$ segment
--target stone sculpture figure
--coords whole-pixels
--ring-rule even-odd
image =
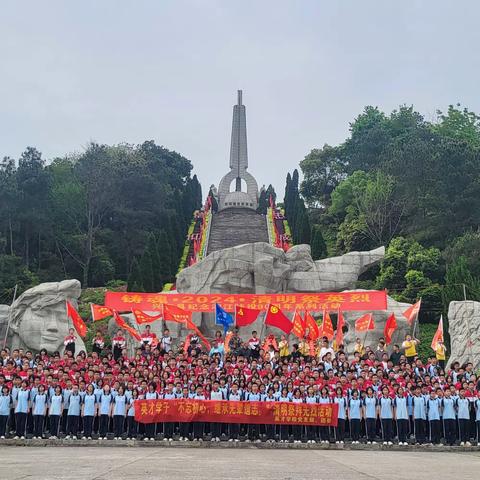
[[[286,252],[267,243],[257,242],[215,251],[196,264],[183,270],[177,278],[177,290],[181,293],[255,293],[259,294],[278,293],[339,291],[355,288],[358,277],[370,267],[380,262],[384,255],[384,247],[367,252],[352,252],[342,256],[313,261],[309,245],[296,245]],[[212,337],[217,329],[213,314],[205,313],[192,315],[194,321],[208,337]],[[253,329],[261,330],[263,323],[263,313],[248,330],[248,334]],[[272,331],[267,328],[264,333]]]
[[[34,352],[38,352],[42,349],[46,349],[50,353],[57,351],[63,354],[64,348],[63,341],[72,325],[66,314],[66,300],[69,300],[75,307],[81,292],[81,286],[79,280],[64,280],[66,281],[43,283],[27,290],[16,300],[8,310],[3,308],[2,324],[4,333],[10,315],[11,321],[8,333],[7,344],[11,349],[20,348]],[[76,353],[86,349],[83,341],[77,334]]]
[[[450,355],[449,364],[456,361],[461,363],[472,362],[475,370],[480,367],[480,302],[470,301],[454,301],[449,303],[448,316],[448,329],[450,337]]]

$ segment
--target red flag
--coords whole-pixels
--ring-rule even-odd
[[[141,341],[141,336],[136,329],[135,329],[125,322],[125,320],[119,315],[117,311],[114,311],[113,313],[115,321],[120,328],[128,332],[131,336],[135,338],[136,340]]]
[[[163,307],[163,316],[165,321],[171,321],[179,323],[186,323],[191,320],[191,312],[182,309],[176,306],[164,304]]]
[[[253,323],[257,318],[260,311],[259,309],[246,308],[241,306],[235,305],[235,325],[238,327],[242,327],[247,326]]]
[[[157,315],[149,315],[144,312],[143,311],[134,309],[132,312],[138,325],[145,324],[153,323],[155,321],[162,318],[163,314],[161,313]]]
[[[363,331],[372,330],[376,327],[375,326],[372,314],[368,313],[358,318],[355,323],[355,330],[358,331]]]
[[[229,343],[234,332],[230,331],[226,333],[224,343],[224,351],[225,353],[229,353],[230,349]]]
[[[323,320],[321,329],[320,334],[321,337],[325,336],[330,341],[332,340],[334,336],[334,332],[333,325],[331,318],[328,312],[324,311],[323,314]]]
[[[305,313],[305,327],[306,331],[308,328],[308,339],[314,341],[318,339],[320,335],[320,331],[318,325],[315,320],[307,310]]]
[[[188,349],[190,345],[191,341],[191,336],[189,335],[188,334],[184,343],[184,353],[188,353]]]
[[[73,306],[67,300],[66,304],[67,316],[71,319],[74,326],[79,335],[83,338],[86,336],[87,331],[87,327],[85,323]]]
[[[303,320],[300,315],[297,311],[295,311],[293,320],[292,331],[299,339],[303,339],[305,335],[305,328]]]
[[[384,331],[384,335],[386,343],[388,346],[390,344],[392,340],[392,336],[394,332],[397,328],[397,323],[395,315],[392,313],[388,318],[385,324]]]
[[[287,334],[292,330],[292,323],[283,313],[276,305],[269,304],[266,316],[265,317],[265,324],[268,325],[273,326],[283,331]]]
[[[344,340],[343,328],[345,324],[345,320],[342,312],[338,310],[337,322],[336,339],[336,343],[337,347],[343,344]]]
[[[409,325],[412,325],[413,323],[417,318],[420,310],[421,304],[421,298],[420,300],[411,306],[406,310],[403,312],[403,316],[406,318]]]
[[[113,311],[111,308],[101,305],[97,305],[92,303],[90,304],[91,310],[92,320],[95,322],[101,320],[105,318],[113,315]]]
[[[431,347],[434,351],[436,351],[438,344],[439,340],[440,341],[444,342],[443,323],[443,316],[441,316],[439,322],[436,332],[432,340]]]

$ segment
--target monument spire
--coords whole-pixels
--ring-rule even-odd
[[[233,111],[229,166],[231,171],[222,178],[219,187],[219,208],[236,207],[252,208],[256,209],[258,200],[258,188],[257,183],[253,176],[246,171],[248,167],[247,139],[246,124],[246,109],[243,103],[243,94],[242,90],[237,90],[237,104],[233,106]],[[243,201],[240,201],[240,195],[235,196],[235,201],[232,196],[229,201],[225,200],[230,191],[230,186],[235,180],[235,188],[234,192],[242,192],[242,179],[247,183],[247,191],[243,197]]]

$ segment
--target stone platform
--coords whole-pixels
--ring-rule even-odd
[[[468,447],[462,446],[432,445],[419,445],[411,444],[407,446],[391,445],[384,445],[380,442],[369,445],[363,443],[355,444],[348,442],[341,444],[332,443],[326,444],[317,443],[313,444],[291,442],[287,443],[248,442],[244,441],[234,442],[223,441],[219,442],[201,441],[191,441],[185,442],[176,440],[170,441],[159,440],[149,441],[128,439],[122,440],[85,440],[79,439],[75,440],[69,439],[2,439],[0,443],[0,448],[5,447],[59,447],[130,448],[177,448],[186,449],[190,448],[197,449],[242,449],[283,450],[320,450],[343,451],[347,450],[362,451],[390,451],[415,452],[419,451],[428,452],[480,452],[480,445],[473,445]]]
[[[81,448],[59,448],[55,449],[39,447],[7,448],[0,447],[0,478],[12,480],[54,480],[58,479],[79,480],[155,480],[159,479],[192,480],[204,479],[225,480],[332,480],[397,480],[404,477],[410,480],[441,479],[477,480],[480,462],[480,451],[465,452],[457,450],[449,454],[436,454],[429,450],[364,450],[360,448],[339,450],[311,447],[295,445],[269,449],[255,447],[230,449],[216,446],[212,449],[198,448],[179,448],[173,445],[169,448],[136,447],[126,448],[96,448],[92,446]]]

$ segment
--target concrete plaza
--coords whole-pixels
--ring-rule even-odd
[[[95,447],[31,447],[3,446],[0,450],[0,480],[19,480],[27,479],[44,480],[67,479],[74,480],[173,479],[177,480],[216,479],[250,479],[281,480],[285,479],[344,480],[391,479],[406,478],[410,480],[434,478],[455,478],[459,480],[478,480],[480,468],[480,451],[452,451],[448,452],[402,451],[271,449],[244,448],[228,449],[193,448]]]

